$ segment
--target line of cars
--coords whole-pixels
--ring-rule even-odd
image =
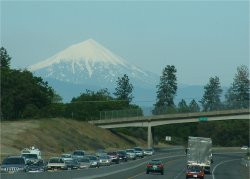
[[[58,157],[52,157],[46,161],[42,159],[40,150],[33,147],[21,151],[21,156],[11,156],[7,157],[2,161],[1,166],[1,173],[13,173],[22,171],[23,172],[39,172],[59,170],[69,170],[91,168],[98,168],[102,166],[109,166],[113,164],[118,164],[121,162],[126,162],[129,160],[134,160],[138,158],[143,158],[144,156],[153,155],[155,150],[151,149],[147,149],[143,150],[142,148],[138,147],[132,148],[130,149],[107,152],[103,150],[97,150],[95,154],[89,154],[82,150],[77,150],[72,153],[65,153]]]

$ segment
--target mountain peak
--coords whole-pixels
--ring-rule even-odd
[[[88,39],[88,40],[72,45],[64,50],[49,58],[36,64],[30,66],[27,68],[31,71],[36,71],[50,66],[54,64],[57,64],[61,62],[71,62],[75,64],[76,62],[76,64],[80,62],[88,63],[92,63],[101,62],[107,64],[113,64],[113,65],[117,64],[121,65],[125,65],[126,62],[120,57],[114,54],[109,50],[94,40],[92,39]]]

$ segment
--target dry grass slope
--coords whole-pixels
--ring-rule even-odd
[[[52,119],[30,120],[21,121],[1,122],[1,147],[0,145],[1,158],[7,155],[20,154],[20,150],[27,147],[34,146],[38,148],[42,151],[45,158],[54,155],[59,155],[62,153],[71,152],[76,149],[82,149],[87,151],[92,152],[99,148],[104,148],[108,150],[127,148],[131,147],[135,145],[140,146],[144,146],[146,145],[145,141],[138,139],[128,137],[129,141],[116,135],[108,130],[96,127],[91,124],[84,122],[77,121],[68,119],[58,119]]]

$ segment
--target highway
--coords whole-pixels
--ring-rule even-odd
[[[183,149],[173,149],[169,150],[165,150],[164,152],[159,152],[155,155],[151,157],[145,157],[145,158],[113,165],[108,167],[103,167],[95,169],[87,169],[79,170],[50,172],[36,173],[25,173],[5,174],[1,174],[1,179],[94,179],[92,178],[102,179],[156,179],[154,178],[161,179],[165,178],[176,179],[181,179],[185,178],[186,157]],[[232,153],[229,152],[225,153],[214,153],[214,162],[212,166],[211,173],[210,175],[206,175],[204,179],[235,179],[239,178],[244,179],[249,179],[249,168],[241,165],[240,161],[243,155],[242,153]],[[165,164],[165,175],[151,173],[146,175],[145,171],[145,167],[148,160],[155,158],[160,158]]]

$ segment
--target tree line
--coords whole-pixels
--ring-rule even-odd
[[[18,70],[10,68],[10,64],[11,58],[4,47],[0,47],[1,67],[1,120],[16,120],[32,118],[47,118],[60,117],[71,118],[79,120],[95,120],[100,118],[100,111],[134,109],[140,109],[139,106],[131,104],[133,97],[132,93],[133,89],[133,85],[131,84],[127,75],[125,74],[117,79],[117,86],[113,95],[113,97],[107,89],[101,89],[97,91],[86,90],[77,97],[72,98],[71,103],[62,103],[62,99],[50,85],[40,77],[36,77],[29,70]]]
[[[189,106],[183,98],[176,106],[174,103],[174,99],[176,95],[177,91],[177,79],[176,75],[177,71],[174,65],[167,65],[163,70],[162,75],[160,78],[160,82],[157,86],[157,99],[154,105],[153,114],[181,113],[184,112],[192,112],[209,111],[231,109],[236,109],[249,108],[249,89],[250,85],[249,76],[249,71],[247,66],[243,65],[238,67],[235,75],[234,80],[230,87],[227,91],[225,95],[225,101],[221,100],[223,90],[222,90],[219,77],[210,77],[209,81],[204,87],[204,93],[202,98],[199,102],[200,106],[194,98],[189,104]]]

